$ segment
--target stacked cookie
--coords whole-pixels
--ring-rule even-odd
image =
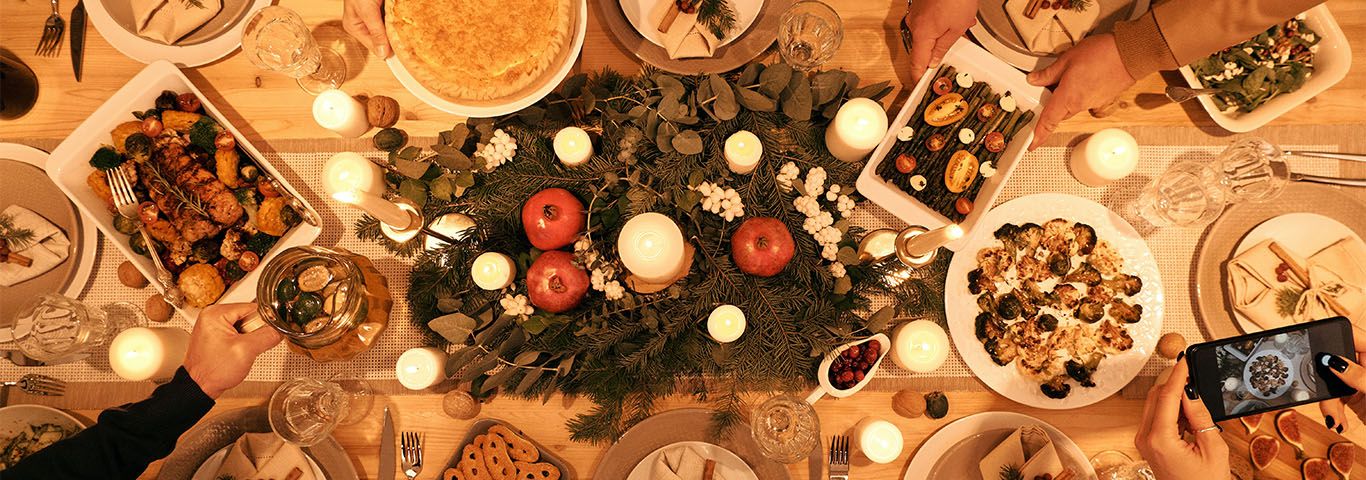
[[[557,467],[549,463],[540,462],[540,452],[534,444],[509,428],[499,425],[494,425],[484,434],[479,435],[469,444],[463,448],[461,459],[455,467],[449,468],[444,473],[444,480],[559,480],[562,474]]]

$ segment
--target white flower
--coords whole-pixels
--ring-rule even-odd
[[[609,300],[618,300],[624,297],[625,292],[623,287],[619,281],[614,280],[607,283],[603,290],[605,297]]]
[[[743,202],[737,192],[732,188],[725,188],[709,182],[703,182],[693,189],[703,194],[702,209],[723,217],[728,221],[733,221],[736,217],[744,216]]]
[[[793,200],[793,204],[797,211],[808,217],[818,216],[821,210],[819,202],[816,197],[807,195],[809,196],[799,196]]]
[[[818,215],[807,218],[803,224],[803,230],[812,235],[815,235],[825,228],[833,224],[833,217],[827,212],[821,211]]]
[[[829,270],[831,274],[834,278],[841,278],[847,275],[846,268],[842,263],[836,262],[829,265]]]
[[[807,195],[819,196],[825,192],[825,183],[827,176],[826,171],[821,167],[815,167],[808,171],[804,183]]]
[[[590,238],[586,235],[579,238],[574,244],[574,252],[581,252],[592,248],[592,242]]]
[[[832,226],[826,226],[814,235],[814,238],[823,245],[837,244],[842,237],[842,234],[839,229]]]
[[[485,160],[485,171],[492,171],[499,166],[509,161],[515,156],[517,148],[516,141],[502,129],[497,129],[487,143],[483,145],[476,151],[475,156]]]
[[[504,309],[506,314],[512,316],[525,316],[534,313],[534,308],[530,306],[526,295],[516,295],[506,294],[499,300],[500,306]]]
[[[838,249],[837,245],[830,244],[823,246],[821,254],[823,259],[830,261],[834,261],[837,259]]]
[[[792,188],[792,183],[800,174],[800,169],[792,162],[787,162],[780,168],[780,172],[775,179],[783,191],[790,191]]]
[[[593,290],[604,291],[606,284],[615,279],[615,270],[610,266],[604,266],[593,269],[591,273],[591,282]]]
[[[848,217],[852,214],[856,204],[853,199],[846,195],[840,195],[837,199],[837,209],[840,213],[842,217]]]

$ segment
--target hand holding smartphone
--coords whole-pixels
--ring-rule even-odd
[[[1193,345],[1188,348],[1186,354],[1190,367],[1190,380],[1216,422],[1351,395],[1357,391],[1344,383],[1329,370],[1328,354],[1351,358],[1355,355],[1352,324],[1346,317],[1337,317]]]

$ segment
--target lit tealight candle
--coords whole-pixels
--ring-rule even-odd
[[[874,463],[884,464],[893,462],[899,457],[903,449],[904,439],[899,429],[890,422],[872,417],[866,417],[855,426],[853,438],[857,450]]]
[[[878,146],[888,129],[888,121],[886,113],[880,103],[867,98],[856,98],[848,101],[839,109],[834,119],[826,131],[825,138],[827,147],[833,156],[845,162],[855,162],[862,159]]]
[[[950,346],[947,335],[942,327],[930,320],[916,320],[897,327],[893,334],[893,361],[899,366],[912,372],[925,373],[937,370],[947,358]]]
[[[645,213],[630,219],[623,227],[619,235],[617,245],[619,255],[625,267],[640,280],[651,283],[663,283],[671,281],[681,273],[684,266],[685,256],[684,240],[681,231],[675,222],[664,215],[657,213]]]
[[[746,328],[746,318],[744,312],[734,305],[722,305],[713,310],[708,318],[707,329],[710,336],[719,343],[727,343],[735,341],[742,335]]]
[[[398,205],[370,192],[357,190],[338,192],[331,194],[335,200],[357,207],[385,224],[402,229],[406,229],[412,224],[413,216]]]
[[[586,131],[578,127],[570,126],[562,129],[555,135],[553,142],[553,149],[558,159],[565,165],[571,167],[582,165],[588,161],[594,153],[591,139]]]
[[[957,224],[950,224],[935,230],[929,231],[913,237],[906,241],[905,248],[910,257],[919,257],[927,255],[946,244],[962,237],[964,233],[961,227]]]
[[[1128,176],[1137,168],[1139,149],[1134,138],[1125,131],[1117,128],[1109,128],[1094,133],[1075,147],[1071,153],[1070,164],[1073,175],[1079,182],[1092,187],[1100,187]]]
[[[471,276],[476,285],[485,290],[500,290],[510,285],[516,276],[517,269],[511,257],[505,254],[494,252],[484,252],[477,257],[472,264],[471,271]]]
[[[324,190],[330,197],[340,192],[361,191],[377,194],[385,192],[384,173],[380,166],[356,153],[352,152],[342,152],[334,155],[323,165],[321,181]]]
[[[109,348],[109,363],[114,372],[122,378],[133,381],[164,379],[170,378],[183,362],[190,338],[189,333],[179,328],[157,328],[135,327],[120,332],[111,342]]]
[[[367,132],[370,128],[366,114],[366,107],[359,100],[340,90],[332,89],[323,92],[316,97],[312,107],[313,117],[319,125],[344,137],[353,138],[359,137]]]
[[[762,158],[763,152],[763,146],[758,137],[750,131],[740,130],[727,138],[724,147],[724,157],[731,172],[738,174],[749,174],[756,168]]]
[[[420,390],[432,387],[444,379],[445,375],[445,364],[447,360],[447,355],[444,351],[430,347],[408,349],[399,358],[396,365],[396,376],[400,383],[409,390]]]

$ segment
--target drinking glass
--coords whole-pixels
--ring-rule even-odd
[[[6,50],[0,48],[0,119],[7,120],[17,119],[31,110],[37,98],[39,87],[37,79],[33,71],[23,62]]]
[[[286,441],[302,447],[313,446],[327,439],[337,426],[357,423],[365,416],[373,403],[372,391],[368,383],[356,377],[344,376],[336,376],[325,381],[308,378],[295,379],[280,386],[271,397],[268,408],[268,419],[273,431]]]
[[[1284,160],[1284,154],[1278,147],[1260,138],[1248,138],[1234,143],[1226,149],[1212,162],[1184,161],[1176,163],[1146,187],[1140,196],[1137,204],[1141,215],[1156,226],[1200,227],[1208,224],[1220,215],[1227,205],[1240,202],[1266,202],[1277,198],[1289,182],[1289,169]]]
[[[256,12],[247,22],[243,30],[242,49],[252,63],[260,68],[285,74],[297,80],[302,89],[314,94],[340,86],[347,73],[347,67],[343,58],[331,49],[319,47],[308,27],[296,12],[280,6],[270,6]]]
[[[777,462],[787,464],[798,462],[809,455],[820,442],[820,422],[814,408],[802,398],[782,394],[770,398],[753,411],[751,421],[752,435],[764,456]]]
[[[1155,476],[1146,462],[1136,461],[1123,452],[1108,450],[1099,453],[1091,458],[1090,462],[1097,474],[1099,480],[1155,480]]]
[[[1271,201],[1278,197],[1289,183],[1289,169],[1284,160],[1284,154],[1278,147],[1261,138],[1247,138],[1234,143],[1218,156],[1216,164],[1223,177],[1222,184],[1226,191],[1230,203],[1246,201],[1257,202]]]
[[[843,37],[842,20],[832,8],[824,3],[814,0],[803,0],[792,5],[781,15],[778,35],[779,53],[788,64],[800,70],[811,70],[829,61],[840,47]]]
[[[38,296],[22,306],[16,311],[9,328],[15,346],[27,357],[49,364],[57,364],[80,360],[88,357],[92,349],[103,345],[123,330],[138,324],[137,309],[125,307],[126,303],[113,304],[102,310],[91,308],[82,303],[59,294],[48,293]]]

